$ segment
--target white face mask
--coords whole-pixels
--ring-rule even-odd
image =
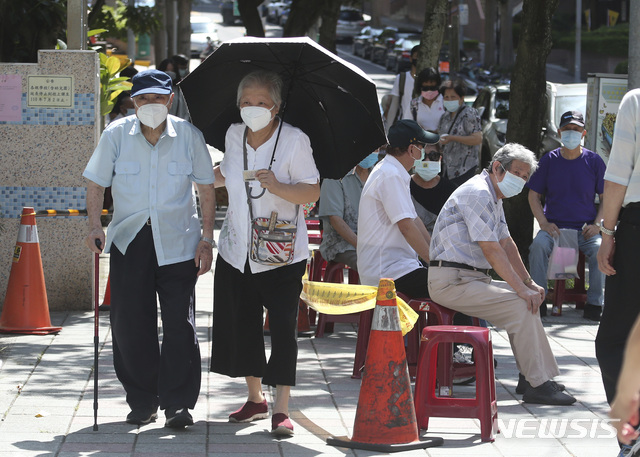
[[[415,171],[422,179],[426,181],[430,181],[438,175],[441,170],[441,161],[424,161],[419,164],[415,163]]]
[[[256,132],[263,129],[270,123],[273,118],[271,115],[271,111],[275,108],[275,104],[270,110],[264,107],[254,106],[247,106],[242,108],[240,113],[243,121],[252,132]]]
[[[154,129],[161,125],[166,120],[168,113],[168,107],[169,101],[167,104],[155,103],[149,103],[138,107],[137,116],[142,124]]]
[[[505,198],[509,198],[519,194],[522,190],[527,181],[505,170],[503,166],[501,165],[505,174],[503,180],[497,183],[498,187]]]

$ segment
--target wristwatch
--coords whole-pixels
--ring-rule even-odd
[[[201,236],[199,241],[203,241],[209,243],[212,247],[213,248],[217,247],[216,243],[214,239]]]
[[[614,236],[616,231],[616,227],[612,230],[607,229],[604,225],[604,219],[601,219],[599,226],[600,228],[600,232],[606,235],[613,236]]]
[[[528,286],[529,285],[534,282],[533,280],[529,275],[529,277],[523,280],[523,283]]]

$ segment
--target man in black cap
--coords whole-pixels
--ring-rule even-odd
[[[529,188],[528,199],[533,214],[541,228],[530,247],[529,262],[532,279],[547,291],[547,271],[550,257],[554,244],[554,239],[560,235],[560,229],[571,229],[576,231],[579,248],[588,259],[589,269],[589,287],[587,293],[587,303],[584,309],[584,318],[596,321],[600,320],[604,299],[604,274],[598,270],[597,253],[601,243],[600,224],[602,217],[602,206],[596,209],[595,200],[597,194],[602,202],[606,164],[599,155],[581,146],[581,142],[586,133],[582,113],[575,111],[568,111],[561,116],[558,130],[563,146],[548,153],[540,159],[539,167],[527,184]],[[546,303],[540,307],[541,315],[546,315]],[[545,201],[544,209],[542,203],[543,197]]]
[[[201,362],[195,326],[195,286],[197,278],[209,270],[213,261],[215,206],[214,175],[211,159],[202,134],[191,124],[167,113],[173,98],[171,77],[156,69],[141,72],[133,77],[131,94],[137,114],[112,122],[105,130],[83,174],[87,179],[87,208],[89,219],[89,233],[84,242],[94,253],[110,252],[111,305],[110,310],[115,371],[126,392],[126,398],[131,410],[125,421],[141,426],[156,420],[158,407],[165,410],[166,426],[179,429],[194,423],[188,410],[194,408],[199,393],[201,378]],[[100,219],[104,190],[108,185],[113,189],[114,213],[105,238]],[[159,297],[164,334],[160,348],[157,329],[157,301]],[[202,216],[202,230],[198,219],[193,182],[197,184]]]
[[[388,136],[389,144],[386,149],[387,156],[375,166],[364,186],[360,202],[358,224],[357,263],[361,284],[377,286],[381,278],[394,278],[396,290],[410,297],[428,297],[427,282],[427,269],[419,262],[419,257],[428,262],[430,236],[426,228],[416,213],[409,190],[410,176],[408,172],[417,162],[425,159],[424,144],[436,144],[439,140],[439,135],[424,131],[414,120],[403,119],[390,128]]]

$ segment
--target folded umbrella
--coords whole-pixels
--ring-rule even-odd
[[[284,84],[283,102],[280,112],[283,121],[299,128],[309,136],[316,164],[322,177],[340,179],[364,157],[387,142],[382,121],[375,83],[358,68],[325,49],[307,37],[293,38],[266,38],[244,37],[225,42],[180,83],[194,125],[202,131],[207,143],[224,152],[225,133],[231,124],[242,122],[237,104],[237,90],[240,80],[247,74],[260,69],[275,71],[282,77]]]

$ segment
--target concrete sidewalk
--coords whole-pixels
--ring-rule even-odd
[[[51,336],[0,335],[0,456],[97,456],[102,457],[259,455],[263,456],[380,455],[374,452],[336,448],[324,444],[328,435],[352,436],[360,382],[350,378],[356,339],[355,328],[349,324],[336,324],[336,332],[323,338],[300,338],[299,343],[298,374],[297,386],[292,389],[291,413],[296,435],[287,439],[276,439],[269,434],[270,420],[264,420],[249,424],[227,423],[227,416],[244,402],[246,393],[243,380],[235,380],[209,372],[213,276],[208,272],[197,284],[197,325],[203,359],[202,365],[203,381],[199,401],[193,413],[196,424],[182,432],[164,428],[163,413],[156,423],[138,428],[123,421],[129,409],[124,400],[124,391],[115,376],[112,364],[112,350],[107,313],[101,313],[99,373],[99,431],[93,431],[93,312],[52,312],[52,324],[64,327],[60,334]],[[498,366],[496,372],[499,417],[502,431],[494,443],[480,443],[478,420],[432,418],[427,436],[441,436],[445,446],[397,454],[431,456],[616,456],[618,451],[616,441],[604,422],[608,410],[594,352],[594,339],[598,325],[581,318],[581,311],[565,306],[562,317],[545,317],[543,321],[563,374],[559,379],[579,401],[572,407],[558,407],[524,404],[516,393],[517,371],[505,332],[493,330],[493,343]],[[102,290],[107,272],[103,267]],[[267,391],[267,400],[272,401],[272,391]],[[105,255],[101,263],[107,266]]]

